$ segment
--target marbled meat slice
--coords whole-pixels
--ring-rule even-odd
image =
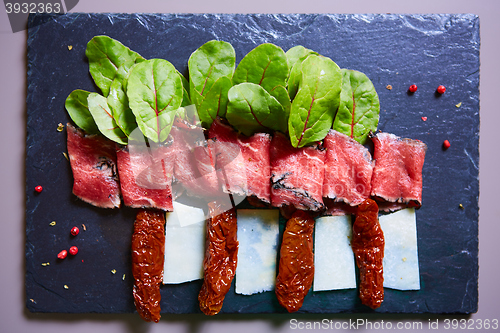
[[[420,208],[422,200],[422,172],[427,146],[422,141],[397,137],[393,134],[385,133],[372,134],[371,138],[374,144],[374,154],[375,164],[371,184],[371,196],[378,200],[388,202],[379,204],[381,210],[396,210],[406,207]]]
[[[120,184],[117,172],[117,167],[116,144],[99,135],[87,135],[81,130],[67,123],[67,148],[74,179],[73,188],[73,193],[82,200],[95,206],[105,208],[111,208],[120,207],[121,202],[120,197]]]
[[[270,152],[271,160],[271,202],[273,206],[280,207],[291,205],[298,209],[305,210],[318,211],[323,209],[324,205],[322,197],[323,191],[325,150],[318,146],[312,146],[300,148],[294,148],[290,143],[289,139],[282,133],[276,132],[271,142]]]
[[[334,130],[330,130],[324,141],[324,145],[326,149],[325,166],[325,177],[323,185],[323,197],[328,198],[333,200],[324,201],[330,212],[334,215],[349,213],[349,208],[341,203],[351,206],[357,206],[370,196],[371,188],[371,181],[374,163],[367,148],[348,136]]]
[[[160,285],[163,279],[164,256],[165,240],[165,214],[157,210],[139,210],[134,224],[134,232],[132,236],[132,272],[134,280],[133,293],[134,301],[136,308],[142,319],[146,321],[151,321],[158,322],[160,318],[160,302],[161,298],[160,289]]]
[[[208,133],[208,139],[213,140],[213,144],[215,155],[215,165],[217,170],[217,174],[222,186],[224,192],[232,194],[244,196],[248,193],[247,177],[246,173],[245,162],[238,139],[238,134],[230,125],[222,123],[221,119],[217,118],[212,124]]]
[[[121,190],[125,206],[136,208],[155,208],[167,211],[173,211],[172,200],[172,196],[173,152],[170,146],[149,147],[137,145],[129,145],[128,147],[120,148],[116,151],[118,163],[118,171],[121,181]]]
[[[219,190],[219,186],[214,166],[211,166],[211,162],[207,152],[208,150],[202,129],[198,127],[185,129],[181,127],[173,126],[171,132],[174,141],[172,149],[175,151],[174,168],[174,179],[178,182],[185,188],[188,195],[198,197],[210,197],[222,194]],[[212,168],[212,172],[206,172],[207,165]]]
[[[247,182],[247,196],[254,196],[258,199],[267,204],[271,203],[270,202],[271,181],[270,152],[271,136],[266,133],[257,133],[249,137],[240,134],[238,137],[238,142],[243,155],[245,166]]]

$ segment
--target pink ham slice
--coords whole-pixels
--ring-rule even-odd
[[[222,184],[224,192],[244,196],[255,197],[265,203],[270,204],[270,150],[271,138],[269,134],[263,133],[257,133],[250,137],[238,133],[229,125],[224,123],[218,118],[212,123],[208,134],[209,138],[213,143],[219,180]]]
[[[385,133],[372,134],[371,138],[374,144],[374,152],[375,166],[373,171],[371,195],[376,199],[380,201],[379,209],[386,211],[392,211],[407,207],[411,207],[420,208],[422,200],[422,172],[427,146],[422,141],[397,137],[393,134]]]
[[[214,199],[211,197],[223,194],[220,190],[213,163],[210,158],[210,152],[204,137],[203,130],[198,127],[189,128],[177,126],[173,126],[171,132],[174,143],[172,147],[175,156],[174,165],[174,178],[185,188],[188,195],[196,197],[204,197]]]
[[[334,130],[330,130],[324,140],[324,145],[326,149],[325,166],[325,177],[323,185],[323,197],[332,200],[325,200],[328,215],[343,215],[353,213],[352,207],[359,205],[370,196],[371,188],[371,181],[374,163],[367,148],[348,136]]]
[[[324,205],[322,197],[323,191],[324,172],[325,150],[317,146],[313,146],[300,148],[293,148],[290,143],[289,139],[281,133],[276,132],[271,142],[271,180],[272,184],[271,191],[271,204],[276,207],[281,207],[289,205],[302,210],[318,211],[323,209]]]
[[[154,208],[169,211],[173,211],[172,198],[173,151],[170,147],[156,146],[149,147],[138,145],[129,145],[128,147],[117,149],[118,170],[121,181],[121,189],[124,202],[126,206],[134,208]]]
[[[67,123],[67,145],[69,158],[74,178],[73,193],[82,200],[95,206],[105,208],[111,208],[120,207],[120,184],[117,173],[117,166],[116,147],[115,143],[99,135],[87,135],[82,131]]]

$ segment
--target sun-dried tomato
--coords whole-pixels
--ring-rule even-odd
[[[294,312],[300,309],[306,296],[312,285],[314,274],[314,266],[313,243],[314,220],[308,212],[297,210],[287,222],[284,233],[280,251],[279,272],[277,278],[275,292],[280,304],[290,312]]]
[[[165,236],[165,213],[157,210],[150,210],[142,209],[137,213],[132,240],[132,271],[134,279],[133,295],[136,308],[141,317],[146,321],[151,321],[158,322],[160,318],[160,302],[161,298],[160,289],[160,285],[163,279],[164,254]]]
[[[376,202],[370,199],[366,199],[363,203],[358,206],[355,221],[353,225],[353,238],[351,243],[355,256],[360,275],[360,298],[362,303],[373,309],[380,307],[384,299],[383,280],[383,262],[385,241],[383,232],[378,221],[378,214],[379,210]]]
[[[225,296],[229,290],[236,271],[238,247],[237,234],[237,225],[235,209],[233,208],[226,210],[219,203],[213,202],[208,204],[210,217],[207,223],[207,232],[206,249],[204,261],[204,281],[198,297],[200,308],[206,315],[215,315],[221,310]]]

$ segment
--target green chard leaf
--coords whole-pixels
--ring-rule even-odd
[[[189,92],[191,101],[196,107],[203,126],[210,126],[213,120],[214,113],[222,116],[226,113],[227,97],[223,92],[227,92],[232,84],[231,80],[234,72],[235,64],[235,51],[231,44],[221,41],[213,40],[206,43],[192,53],[188,61],[189,79]]]
[[[293,101],[298,90],[301,77],[302,63],[308,56],[313,55],[318,55],[318,53],[299,45],[288,50],[286,53],[289,70],[289,73],[287,81],[287,88],[289,96]]]
[[[127,137],[123,132],[118,126],[115,121],[113,117],[110,109],[107,103],[106,97],[96,93],[90,93],[88,97],[88,102],[89,110],[92,115],[98,127],[100,132],[106,137],[120,144],[125,145],[128,143]]]
[[[276,86],[285,86],[288,74],[288,67],[286,55],[281,48],[273,44],[265,43],[256,47],[245,56],[240,62],[233,75],[233,84],[235,85],[246,82],[253,83],[262,86],[265,90],[269,92]]]
[[[223,41],[217,41],[213,40],[206,43],[192,53],[188,61],[188,66],[190,81],[190,88],[193,88],[199,95],[204,96],[208,93],[217,80],[222,77],[226,77],[231,79],[234,72],[235,64],[235,51],[231,44]],[[190,89],[191,99],[194,92],[193,89]]]
[[[185,77],[179,72],[177,70],[177,72],[181,79],[183,87],[183,99],[181,105],[181,106],[185,107],[186,106],[191,105],[191,102],[189,94],[189,83]]]
[[[145,136],[155,142],[162,142],[166,141],[171,129],[176,114],[181,106],[183,95],[183,87],[181,79],[173,65],[168,61],[161,59],[152,59],[137,64],[132,68],[127,81],[127,94],[129,101],[129,106],[136,118],[139,128]]]
[[[200,121],[205,128],[209,128],[213,121],[218,117],[224,117],[226,116],[228,100],[228,92],[233,84],[230,79],[226,77],[222,77],[217,80],[209,91],[204,97],[199,105],[197,109]]]
[[[228,104],[226,118],[236,129],[249,136],[257,132],[274,130],[284,132],[287,130],[287,118],[281,104],[265,90],[262,86],[252,83],[242,83],[232,87],[229,91],[228,96],[229,102]]]
[[[345,134],[362,144],[366,143],[368,135],[370,131],[376,131],[379,119],[380,107],[379,99],[376,91],[370,79],[364,74],[358,71],[352,70],[342,69],[343,77],[343,84],[339,108],[333,124],[333,129]]]
[[[290,98],[286,89],[284,86],[279,85],[275,87],[269,92],[271,96],[273,96],[282,106],[284,111],[284,115],[283,113],[285,123],[288,123],[289,113],[290,115],[291,103]],[[284,132],[285,134],[287,130],[287,127]]]
[[[333,122],[334,116],[339,104],[342,81],[342,74],[340,68],[330,59],[322,56],[310,55],[302,62],[302,74],[297,94],[292,103],[288,126],[291,143],[293,147],[301,147],[323,139],[326,135],[331,127]]]
[[[318,53],[304,47],[300,45],[298,45],[291,48],[286,52],[287,62],[289,70],[290,71],[295,64],[300,61],[300,62],[304,60],[307,56],[311,54],[318,55]]]
[[[93,118],[89,110],[87,98],[91,92],[77,89],[70,93],[65,102],[65,107],[68,113],[75,124],[86,132],[90,134],[95,134],[99,133],[98,127]]]
[[[119,68],[121,66],[126,62],[139,62],[144,61],[144,58],[137,53],[131,50],[118,41],[107,36],[95,36],[88,42],[86,50],[86,55],[89,61],[89,67],[90,73],[96,84],[101,90],[104,96],[108,95],[111,84],[116,75]]]
[[[125,84],[128,78],[128,74],[135,63],[131,61],[127,61],[119,68],[115,77],[111,84],[109,94],[107,97],[107,102],[112,112],[112,115],[120,129],[129,137],[134,129],[138,127],[135,117],[130,108],[128,98],[126,94]]]

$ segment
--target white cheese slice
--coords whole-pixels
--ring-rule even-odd
[[[237,236],[239,244],[238,257],[238,262],[236,270],[236,293],[247,295],[273,290],[275,285],[276,274],[277,249],[279,234],[279,211],[276,209],[239,209],[237,212],[237,221],[238,225]]]
[[[383,287],[401,290],[419,290],[420,288],[416,223],[416,216],[414,208],[407,208],[388,215],[382,215],[378,218],[383,232],[385,240],[385,244],[383,264],[384,280]]]
[[[313,285],[313,290],[317,291],[343,289],[356,288],[355,260],[350,241],[352,237],[351,218],[349,214],[342,216],[327,216],[316,219],[315,226],[314,260],[315,270]]]
[[[165,253],[163,281],[164,284],[177,284],[203,278],[203,262],[205,251],[205,232],[206,226],[204,213],[202,209],[175,202],[173,204],[174,211],[166,214],[166,226]]]

